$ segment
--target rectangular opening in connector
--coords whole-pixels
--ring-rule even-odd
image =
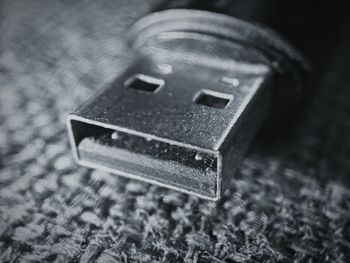
[[[76,120],[70,120],[70,125],[78,159],[84,165],[94,168],[104,169],[119,174],[129,177],[139,179],[178,190],[203,196],[212,199],[216,197],[217,189],[218,155],[214,152],[208,152],[204,150],[199,150],[185,145],[175,144],[147,136],[127,132],[103,127],[98,125]]]
[[[194,102],[200,105],[216,108],[222,109],[226,107],[230,102],[233,99],[233,95],[214,91],[206,90],[202,90],[194,97]]]
[[[158,91],[163,85],[164,87],[164,80],[145,75],[141,74],[136,74],[128,79],[124,84],[125,87],[141,91],[143,91],[151,93]]]

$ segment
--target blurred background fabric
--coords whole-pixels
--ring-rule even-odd
[[[127,27],[156,5],[158,1],[130,0],[80,0],[76,1],[60,0],[1,0],[0,7],[0,244],[0,262],[241,262],[349,262],[350,253],[350,22],[344,25],[344,32],[321,77],[318,92],[295,131],[274,142],[255,142],[237,174],[232,174],[232,187],[218,203],[211,202],[103,172],[80,167],[74,163],[68,142],[65,121],[67,114],[124,70],[130,62],[130,52],[123,41]]]

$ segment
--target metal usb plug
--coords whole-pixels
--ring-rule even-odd
[[[271,109],[271,98],[280,92],[288,94],[288,101],[279,104],[288,104],[299,91],[302,73],[301,56],[282,40],[270,41],[275,37],[274,33],[234,18],[203,11],[169,10],[149,15],[142,19],[131,29],[129,38],[135,51],[135,58],[130,67],[101,92],[68,117],[68,128],[74,156],[80,165],[104,170],[124,176],[148,182],[211,200],[218,200],[228,186],[234,171],[240,164],[250,142]],[[251,35],[242,35],[242,30],[246,30],[248,25],[251,30]]]

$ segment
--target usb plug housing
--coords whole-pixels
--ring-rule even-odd
[[[75,159],[80,165],[104,170],[124,176],[148,182],[212,200],[218,200],[234,175],[234,171],[240,164],[250,142],[268,113],[275,71],[269,63],[271,59],[268,54],[249,44],[241,42],[229,37],[228,32],[215,32],[212,27],[217,23],[221,24],[220,29],[228,27],[227,23],[233,23],[227,17],[199,11],[172,10],[151,15],[135,25],[130,34],[135,52],[135,57],[130,67],[79,109],[68,117],[68,129]],[[202,27],[201,19],[207,23],[207,27]]]

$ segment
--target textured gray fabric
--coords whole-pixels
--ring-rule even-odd
[[[133,0],[136,8],[129,8],[126,0],[76,1],[50,1],[38,0],[20,1],[2,0],[0,7],[0,155],[0,262],[155,262],[321,262],[349,262],[350,252],[350,88],[350,65],[349,56],[350,34],[344,35],[323,78],[318,94],[295,133],[274,144],[261,144],[253,147],[235,178],[231,189],[219,203],[209,202],[146,184],[79,167],[72,160],[65,128],[65,116],[96,90],[111,80],[127,66],[129,54],[122,41],[123,30],[143,11],[149,9],[149,2]]]

